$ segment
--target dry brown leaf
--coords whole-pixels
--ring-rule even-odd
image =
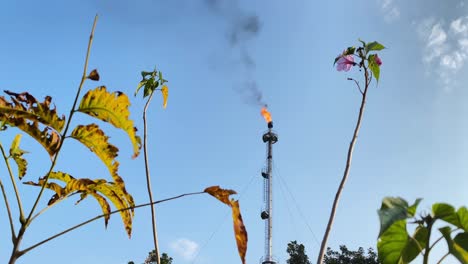
[[[207,188],[203,191],[211,195],[216,198],[220,201],[224,203],[229,206],[231,206],[231,203],[229,199],[229,195],[236,194],[238,194],[233,190],[227,189],[223,189],[218,186],[212,186]]]
[[[231,200],[232,214],[234,229],[236,241],[238,249],[238,252],[243,264],[245,264],[245,254],[246,256],[248,237],[247,232],[243,222],[241,212],[240,214],[239,202],[236,200]]]

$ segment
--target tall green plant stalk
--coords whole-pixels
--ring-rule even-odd
[[[348,78],[348,80],[354,81],[358,89],[362,96],[359,113],[351,141],[348,149],[346,163],[342,179],[337,190],[333,203],[328,222],[317,259],[317,264],[322,264],[324,256],[327,246],[327,242],[332,228],[340,198],[346,182],[348,178],[351,166],[353,153],[360,129],[366,102],[368,89],[373,78],[379,81],[381,60],[377,54],[368,54],[373,51],[379,51],[385,48],[383,45],[375,41],[367,43],[359,39],[362,44],[359,48],[349,47],[343,51],[344,52],[335,58],[334,65],[337,64],[337,71],[349,71],[352,67],[357,66],[364,71],[364,90],[361,89],[359,82],[352,78]],[[355,57],[359,59],[359,63],[354,62]]]
[[[365,107],[367,95],[368,90],[370,82],[368,69],[364,65],[365,81],[365,87],[362,93],[360,108],[358,117],[351,141],[348,149],[346,163],[345,168],[342,179],[336,193],[333,203],[328,222],[323,239],[321,245],[320,250],[317,261],[317,264],[322,264],[324,256],[326,249],[328,239],[333,225],[337,209],[341,196],[343,190],[346,182],[348,178],[351,166],[353,153],[360,129]],[[361,91],[359,84],[355,81],[360,91]]]
[[[160,260],[159,247],[157,231],[156,216],[155,208],[153,202],[153,197],[151,184],[151,180],[149,164],[148,158],[147,141],[147,110],[154,93],[151,93],[145,105],[143,112],[144,133],[143,148],[144,153],[145,169],[147,188],[148,196],[149,196],[152,220],[152,228],[154,247],[156,259],[157,264],[160,264]]]

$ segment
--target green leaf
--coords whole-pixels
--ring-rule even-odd
[[[402,249],[401,261],[404,263],[409,263],[417,257],[424,249],[425,248],[428,241],[428,235],[429,233],[427,228],[423,226],[418,226],[415,231],[413,237],[408,237],[408,240],[403,250]]]
[[[355,53],[355,49],[357,48],[353,47],[348,47],[344,52],[335,58],[333,65],[335,65],[339,59],[343,56],[351,55]]]
[[[111,124],[115,127],[124,130],[128,135],[133,145],[134,157],[138,156],[141,146],[141,140],[136,134],[136,130],[131,119],[129,119],[130,114],[129,110],[130,102],[128,98],[124,93],[116,92],[111,93],[107,91],[105,87],[101,86],[87,92],[82,99],[78,109],[79,112],[85,113],[91,116]]]
[[[334,61],[333,65],[335,65],[337,61],[341,58],[342,55],[339,56],[334,59]]]
[[[134,96],[136,96],[141,88],[142,87],[146,84],[146,80],[144,80],[140,82],[139,83],[136,89]]]
[[[366,52],[373,51],[378,51],[386,48],[381,44],[375,41],[373,42],[367,43],[366,48],[365,47],[366,51]]]
[[[364,48],[366,47],[366,43],[362,40],[359,38],[358,41],[362,43]]]
[[[455,257],[462,263],[464,264],[468,263],[468,233],[466,232],[460,233],[456,235],[454,239],[451,238],[451,231],[452,231],[450,227],[444,227],[439,229],[440,231],[443,235],[447,242],[449,248],[449,252]]]
[[[468,211],[467,207],[463,207],[465,206],[458,208],[457,214],[459,221],[460,225],[458,227],[462,228],[465,232],[468,232]]]
[[[444,203],[436,203],[432,205],[433,217],[436,219],[441,219],[457,226],[459,226],[459,221],[454,207],[448,204]]]
[[[416,211],[417,207],[422,200],[421,198],[417,198],[414,203],[414,204],[409,207],[407,211],[408,211],[409,215],[413,218],[416,213]]]
[[[147,78],[146,77],[146,76],[154,74],[152,73],[154,72],[149,72],[143,71],[141,72],[142,78],[143,79]]]
[[[381,207],[378,211],[380,222],[380,228],[379,237],[391,226],[397,221],[406,219],[414,216],[417,205],[420,203],[421,199],[417,199],[413,205],[409,206],[406,200],[398,197],[387,197],[383,199]]]
[[[457,227],[462,229],[466,232],[468,232],[468,211],[466,207],[460,207],[456,212],[454,207],[448,204],[442,203],[437,203],[433,205],[433,209],[432,209],[434,217],[435,218],[441,219]]]
[[[416,258],[425,247],[428,239],[428,232],[427,228],[420,226],[416,228],[414,235],[410,237],[406,229],[406,219],[397,221],[381,235],[377,243],[379,260],[383,263],[395,263],[402,264],[409,263]]]
[[[10,148],[10,155],[13,159],[17,165],[18,171],[18,176],[20,180],[25,176],[27,169],[27,164],[28,166],[27,160],[23,158],[23,154],[27,153],[27,152],[19,148],[20,142],[22,136],[21,134],[17,134],[14,139]]]
[[[377,81],[377,82],[379,81],[380,73],[380,67],[375,61],[375,54],[371,54],[373,55],[369,55],[368,59],[368,63],[369,67],[372,72],[374,77]]]
[[[160,70],[158,74],[159,74],[159,80],[161,81],[165,80],[163,78],[162,72]]]
[[[344,53],[343,55],[345,56],[354,54],[355,53],[355,49],[357,48],[354,47],[348,47]]]

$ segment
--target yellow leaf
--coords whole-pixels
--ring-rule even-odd
[[[55,193],[51,198],[48,203],[48,205],[50,205],[56,202],[57,200],[62,199],[68,194],[65,194],[65,188],[63,188],[59,185],[56,183],[52,182],[48,182],[45,186],[45,188],[49,189],[55,192]],[[23,184],[35,186],[43,186],[45,181],[44,179],[40,179],[37,183],[31,181],[25,182]]]
[[[163,108],[165,109],[167,105],[168,93],[168,87],[165,85],[163,85],[161,89],[162,94],[163,98]]]
[[[27,92],[20,93],[16,93],[8,91],[4,91],[11,97],[12,102],[10,102],[0,95],[0,120],[7,120],[11,118],[17,119],[19,118],[23,118],[33,122],[39,122],[59,132],[63,129],[65,122],[65,116],[59,117],[56,112],[56,109],[50,109],[52,99],[50,96],[46,96],[44,102],[40,102]]]
[[[93,152],[98,156],[108,169],[114,181],[114,184],[119,186],[116,190],[118,197],[124,197],[128,202],[130,206],[134,206],[133,197],[127,193],[124,182],[118,174],[118,170],[119,164],[115,159],[118,154],[118,148],[108,142],[109,137],[105,135],[103,131],[95,124],[91,124],[84,126],[80,125],[75,128],[71,135],[71,137],[78,140],[86,146]],[[133,215],[133,208],[131,211]]]
[[[103,121],[108,122],[117,128],[124,130],[128,135],[133,145],[134,157],[138,156],[141,145],[141,140],[136,134],[136,129],[133,124],[133,121],[129,119],[130,113],[128,107],[130,106],[130,102],[127,96],[121,92],[115,92],[111,93],[106,90],[105,86],[101,86],[87,92],[83,97],[80,103],[78,110],[79,111],[87,114]]]
[[[52,109],[50,107],[52,98],[48,96],[45,98],[44,102],[37,101],[33,96],[26,92],[20,94],[8,91],[4,91],[12,98],[10,103],[4,96],[0,96],[0,122],[8,126],[15,127],[27,133],[41,144],[49,154],[52,159],[59,147],[61,139],[59,132],[63,129],[65,122],[65,116],[59,117],[56,112],[56,108]],[[39,123],[45,125],[44,129],[39,128]]]
[[[18,118],[11,116],[8,119],[0,120],[4,122],[5,124],[10,126],[15,127],[27,133],[28,134],[41,144],[48,153],[52,159],[60,146],[61,136],[55,130],[45,127],[42,131],[39,127],[38,122],[27,122],[25,118],[18,117]]]
[[[95,192],[90,192],[89,194],[91,195],[97,200],[101,207],[103,214],[105,214],[104,219],[105,223],[105,227],[107,227],[109,218],[110,218],[110,213],[111,211],[110,206],[106,199],[102,196],[98,194]]]
[[[118,154],[118,148],[108,142],[109,137],[95,124],[91,124],[85,126],[81,125],[77,126],[72,132],[71,137],[77,140],[83,144],[96,154],[107,167],[109,170],[112,176],[117,174],[118,165],[115,159]]]
[[[21,134],[17,134],[14,139],[10,148],[10,155],[13,159],[17,165],[18,169],[18,176],[20,180],[25,176],[27,169],[27,161],[23,158],[23,154],[27,153],[27,152],[19,148],[20,142],[22,136]]]
[[[238,252],[243,264],[245,264],[245,254],[246,256],[248,237],[247,232],[243,222],[241,212],[240,214],[239,202],[236,200],[231,200],[232,212],[232,214],[234,229],[235,236],[238,249]]]
[[[126,191],[122,190],[122,186],[102,179],[93,180],[86,178],[76,179],[67,173],[59,172],[51,172],[49,175],[49,180],[58,180],[65,183],[65,186],[63,187],[54,182],[48,182],[44,187],[54,191],[55,193],[49,202],[49,205],[60,199],[64,199],[75,193],[81,193],[81,198],[78,202],[84,199],[89,195],[93,196],[98,202],[104,214],[110,214],[110,206],[107,200],[110,200],[117,210],[128,208],[134,206],[132,197]],[[124,210],[120,212],[120,214],[129,238],[131,235],[133,215],[132,210]],[[42,186],[46,180],[42,177],[37,183],[31,182],[26,182],[25,184],[36,186]],[[110,216],[111,215],[106,215],[104,218],[106,227]]]
[[[222,202],[229,206],[231,206],[231,203],[229,199],[229,196],[237,193],[233,190],[225,189],[223,189],[218,186],[212,186],[207,188],[203,191],[213,196]]]

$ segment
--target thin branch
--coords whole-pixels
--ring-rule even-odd
[[[53,203],[49,205],[48,205],[42,209],[35,215],[32,217],[30,221],[32,222],[33,220],[42,214],[49,209],[53,207],[62,201],[66,200],[68,198],[77,194],[79,194],[75,192],[68,195],[60,198]]]
[[[360,86],[358,81],[357,81],[353,78],[347,78],[347,80],[349,80],[354,81],[357,87],[362,95],[364,94]]]
[[[63,132],[59,146],[55,155],[49,171],[44,179],[45,181],[41,188],[41,189],[31,210],[27,219],[27,225],[30,220],[35,210],[47,184],[50,174],[55,166],[57,159],[59,153],[63,145],[63,143],[66,137],[67,131],[68,131],[73,114],[78,101],[81,90],[87,77],[87,73],[88,63],[90,52],[93,40],[94,34],[95,29],[98,18],[96,14],[89,39],[87,51],[85,59],[83,74],[78,89],[72,108],[71,108],[69,117]]]
[[[1,180],[0,181],[0,186],[5,203],[9,220],[13,244],[16,240],[16,237],[14,223],[12,217],[11,211],[6,193],[4,186]]]
[[[145,105],[143,112],[144,135],[143,144],[144,156],[145,168],[146,178],[147,190],[149,198],[151,204],[153,203],[153,199],[151,183],[150,171],[148,158],[147,141],[147,110],[149,106],[151,100],[154,94],[154,90],[150,95]],[[151,210],[152,229],[153,237],[154,247],[156,259],[157,264],[160,264],[160,259],[157,230],[155,206],[153,205],[150,206]]]
[[[442,235],[441,237],[440,237],[430,246],[430,250],[432,250],[432,249],[438,242],[444,238]],[[457,228],[453,230],[449,233],[452,233],[457,231],[461,229],[459,228]]]
[[[111,212],[107,214],[102,214],[92,218],[65,230],[50,237],[29,247],[19,252],[18,251],[19,256],[23,255],[29,251],[43,244],[61,236],[80,227],[90,223],[101,218],[112,215],[113,214],[118,213],[123,211],[135,209],[148,206],[157,204],[168,201],[177,199],[185,196],[189,196],[201,194],[206,193],[204,192],[195,192],[191,193],[187,193],[157,201],[156,201],[152,203],[147,203],[130,207],[125,208],[116,210]]]
[[[339,201],[346,182],[349,175],[352,160],[352,156],[357,138],[359,133],[360,128],[365,106],[367,93],[369,85],[368,78],[369,77],[368,70],[364,64],[365,84],[365,88],[362,94],[362,98],[358,117],[356,125],[354,131],[353,136],[348,149],[346,164],[342,179],[336,193],[330,214],[329,219],[323,239],[321,245],[317,260],[317,264],[322,264],[327,244],[328,239],[334,220]]]
[[[429,262],[429,254],[431,250],[429,241],[430,241],[432,229],[433,225],[435,220],[430,216],[427,216],[426,220],[425,221],[427,224],[427,231],[428,229],[427,240],[428,242],[426,243],[425,250],[423,258],[423,264],[428,264]]]
[[[450,253],[449,252],[445,254],[437,263],[438,264],[442,263],[442,262],[446,257],[450,255]]]
[[[8,264],[13,264],[20,256],[25,254],[18,250],[19,245],[27,228],[31,221],[33,215],[43,194],[49,178],[50,174],[55,166],[57,161],[57,159],[61,150],[73,116],[75,108],[77,104],[81,90],[85,81],[87,77],[87,73],[88,61],[93,39],[95,29],[98,18],[96,14],[90,35],[88,45],[85,61],[83,73],[73,105],[70,111],[70,115],[69,116],[63,132],[61,135],[61,139],[57,150],[53,158],[52,163],[48,172],[44,178],[45,180],[39,192],[26,220],[22,224],[20,229],[18,232],[17,239],[14,244],[10,258]]]
[[[12,171],[10,164],[8,160],[8,156],[6,154],[2,144],[0,142],[0,149],[2,153],[3,158],[7,167],[8,171],[13,187],[18,205],[20,216],[20,221],[23,222],[24,220],[24,213],[20,196],[19,191],[16,184],[15,178]]]

